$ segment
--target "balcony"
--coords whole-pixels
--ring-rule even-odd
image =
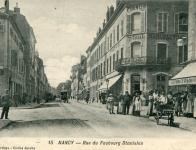
[[[148,68],[163,67],[167,68],[170,67],[170,60],[169,58],[165,59],[160,59],[160,58],[158,59],[154,57],[136,57],[134,58],[124,58],[117,61],[116,60],[115,69],[118,71],[122,71],[123,68],[136,68],[143,67]]]

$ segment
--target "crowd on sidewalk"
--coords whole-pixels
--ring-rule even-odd
[[[193,117],[194,111],[194,101],[195,97],[191,92],[185,91],[176,93],[168,92],[167,94],[163,91],[154,90],[152,91],[151,91],[145,95],[144,92],[139,91],[135,91],[133,95],[130,95],[127,90],[124,95],[123,95],[122,91],[117,97],[110,93],[107,98],[106,106],[109,111],[110,114],[114,114],[114,109],[115,105],[117,108],[117,112],[115,113],[126,115],[131,113],[132,115],[136,116],[140,116],[142,109],[143,106],[148,107],[147,116],[151,116],[155,115],[157,109],[160,109],[169,108],[174,110],[176,116],[178,116]],[[128,111],[132,110],[131,111],[131,112]]]

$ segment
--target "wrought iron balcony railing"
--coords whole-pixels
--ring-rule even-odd
[[[120,67],[124,67],[122,66],[128,67],[128,66],[132,67],[139,66],[147,66],[151,65],[149,66],[156,65],[166,65],[170,64],[170,60],[169,58],[161,59],[163,58],[147,57],[136,57],[132,58],[125,58],[121,59],[116,62],[116,68],[118,69]]]

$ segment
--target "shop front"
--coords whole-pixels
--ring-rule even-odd
[[[169,81],[169,85],[171,89],[175,89],[175,92],[179,92],[186,91],[191,92],[191,94],[193,94],[195,98],[194,99],[194,106],[196,106],[196,62],[194,62],[189,64],[181,70],[176,76],[172,77]],[[194,117],[196,117],[196,109],[194,109]]]
[[[106,99],[109,93],[111,93],[115,96],[118,96],[122,90],[122,75],[117,75],[117,76],[107,79],[104,81],[98,90],[99,94],[99,98],[102,103],[105,103],[106,101]]]

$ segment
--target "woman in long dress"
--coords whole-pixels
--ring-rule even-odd
[[[136,92],[135,96],[133,100],[134,104],[134,110],[133,111],[135,116],[140,116],[141,108],[141,100],[139,92]]]
[[[194,100],[193,95],[190,93],[187,94],[187,99],[186,112],[186,116],[188,117],[192,117],[193,116],[193,112]]]

